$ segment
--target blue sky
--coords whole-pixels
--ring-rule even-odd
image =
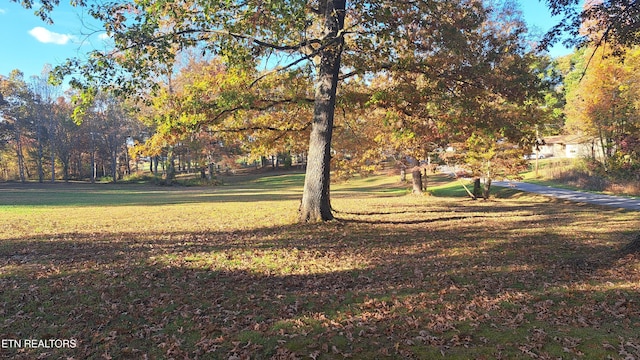
[[[31,75],[40,75],[45,64],[56,65],[62,63],[69,57],[80,57],[89,50],[102,47],[104,42],[100,37],[105,35],[99,32],[90,34],[86,22],[91,18],[87,16],[83,19],[78,10],[68,5],[68,1],[62,0],[60,7],[56,8],[52,14],[54,25],[49,25],[33,14],[33,10],[24,9],[21,5],[11,2],[0,2],[0,74],[8,75],[10,71],[17,68],[23,71],[27,80]]]
[[[80,10],[68,5],[68,1],[62,0],[61,5],[52,12],[53,25],[46,24],[33,14],[33,10],[28,10],[13,2],[6,2],[0,3],[0,74],[8,75],[10,71],[17,68],[24,72],[26,80],[31,76],[40,74],[45,64],[56,65],[62,63],[69,57],[80,57],[88,51],[105,46],[104,33],[96,30],[91,31],[87,24],[91,20],[89,16],[82,16]],[[557,22],[557,19],[551,19],[547,8],[537,0],[518,0],[521,4],[525,19],[536,34],[542,34]],[[549,52],[553,56],[563,55],[570,52],[561,46],[557,46]]]

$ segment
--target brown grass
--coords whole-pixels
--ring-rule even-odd
[[[640,196],[640,183],[633,177],[627,179],[621,178],[615,178],[603,176],[587,169],[585,160],[581,159],[567,159],[555,160],[546,160],[539,172],[539,176],[543,179],[552,182],[583,190],[601,192],[618,195]],[[528,176],[532,176],[531,172]]]
[[[638,213],[583,206],[532,196],[473,202],[462,198],[398,196],[403,190],[393,185],[396,179],[369,178],[333,187],[332,202],[339,220],[323,224],[295,224],[301,179],[285,175],[216,189],[174,190],[140,187],[108,187],[72,188],[75,198],[61,188],[39,191],[1,188],[0,239],[0,339],[76,339],[79,346],[73,349],[0,348],[0,357],[30,359],[38,357],[103,358],[275,359],[396,358],[619,358],[640,357],[640,261],[638,255],[620,252],[639,230]],[[37,205],[37,198],[49,199],[49,206]],[[78,195],[93,190],[91,198]]]

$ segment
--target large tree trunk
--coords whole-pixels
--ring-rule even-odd
[[[420,195],[423,194],[422,179],[422,175],[421,168],[417,166],[411,169],[412,176],[412,193]]]
[[[483,197],[481,182],[481,178],[479,177],[474,178],[473,196],[477,198]]]
[[[483,192],[483,197],[485,200],[489,199],[490,195],[491,186],[492,182],[491,178],[486,178],[485,180]]]
[[[176,173],[175,160],[175,156],[173,147],[170,147],[168,151],[167,163],[167,169],[166,176],[164,181],[165,185],[172,185],[175,178]]]
[[[339,34],[344,26],[346,0],[324,0],[321,9],[325,15],[324,27],[327,39],[335,39],[319,53],[318,75],[315,94],[314,115],[311,132],[304,189],[299,215],[301,221],[324,221],[334,219],[331,210],[329,187],[330,179],[331,142],[339,71],[344,40]]]

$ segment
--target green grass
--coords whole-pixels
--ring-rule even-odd
[[[470,201],[459,183],[443,177],[429,177],[431,196],[408,196],[409,184],[399,184],[397,177],[375,176],[332,185],[332,202],[337,220],[322,224],[297,224],[297,215],[304,176],[298,173],[225,178],[225,185],[216,187],[159,187],[141,184],[114,185],[110,184],[0,184],[0,339],[77,339],[79,346],[74,349],[0,349],[0,358],[32,359],[37,357],[90,359],[113,358],[313,358],[322,359],[419,358],[484,359],[507,358],[612,358],[639,357],[640,295],[640,257],[618,252],[640,229],[637,212],[592,208],[506,190],[490,201]]]
[[[470,198],[466,189],[465,191],[465,186],[469,191],[473,191],[473,182],[468,180],[456,179],[450,177],[446,175],[439,174],[430,177],[430,182],[428,188],[428,193],[438,197],[461,198]],[[507,198],[518,197],[523,199],[530,196],[518,190],[508,188],[492,187],[491,192],[491,198]]]
[[[448,176],[442,175],[437,175],[430,178],[435,181],[431,181],[431,186],[427,185],[427,190],[432,194],[439,197],[468,197],[468,194],[464,187],[465,185],[471,192],[473,189],[473,183],[470,181],[460,179],[460,180],[455,179]]]

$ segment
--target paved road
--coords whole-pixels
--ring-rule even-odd
[[[512,187],[522,191],[536,193],[548,196],[571,201],[594,204],[618,208],[640,211],[640,199],[636,199],[617,196],[590,193],[575,191],[519,182],[495,181],[491,186]]]

